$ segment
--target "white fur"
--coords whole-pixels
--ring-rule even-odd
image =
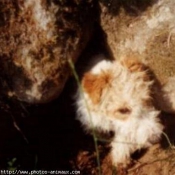
[[[103,72],[111,72],[112,78],[108,86],[103,88],[100,102],[98,104],[94,104],[91,98],[83,87],[83,93],[79,88],[76,98],[77,109],[78,119],[82,124],[85,130],[90,130],[93,128],[100,131],[114,131],[115,135],[113,140],[111,144],[112,148],[111,153],[112,161],[114,165],[125,164],[125,165],[129,162],[130,158],[130,154],[137,150],[137,149],[144,148],[151,146],[154,142],[158,141],[161,135],[163,128],[158,118],[159,112],[155,109],[153,105],[145,105],[142,101],[146,99],[150,99],[150,91],[153,81],[145,81],[143,77],[146,73],[145,71],[132,72],[126,67],[121,64],[122,63],[116,61],[112,62],[103,60],[99,62],[91,68],[90,73],[95,75],[99,75]],[[124,107],[126,107],[132,111],[129,113],[120,113],[120,109]]]
[[[110,69],[112,63],[109,61],[105,60],[101,60],[101,61],[96,63],[96,66],[93,67],[91,71],[93,74],[98,74],[102,72],[103,70],[107,70]]]

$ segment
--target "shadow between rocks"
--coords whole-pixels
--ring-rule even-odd
[[[159,0],[100,0],[100,1],[108,10],[108,11],[110,14],[115,16],[118,15],[119,12],[122,7],[126,12],[128,14],[134,16],[136,16],[145,11],[146,11],[146,9],[156,3]]]

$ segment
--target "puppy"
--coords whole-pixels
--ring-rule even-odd
[[[87,131],[94,129],[100,132],[108,132],[112,131],[115,133],[111,145],[111,153],[110,153],[113,165],[125,167],[130,163],[130,155],[139,148],[146,148],[159,141],[163,128],[163,127],[159,120],[159,111],[156,110],[153,105],[152,92],[151,90],[154,82],[151,78],[148,68],[142,63],[132,58],[126,59],[126,58],[119,61],[108,61],[103,59],[90,68],[90,70],[83,75],[81,81],[81,86],[78,91],[76,96],[77,118],[82,124],[84,129]]]

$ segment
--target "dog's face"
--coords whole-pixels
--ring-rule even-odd
[[[90,71],[83,75],[81,82],[84,96],[79,90],[76,98],[78,118],[87,131],[93,128],[101,131],[114,131],[114,136],[111,145],[111,155],[112,161],[115,166],[122,164],[127,165],[130,158],[130,154],[136,150],[142,148],[146,148],[159,141],[163,128],[158,118],[159,112],[154,108],[152,96],[152,87],[154,82],[147,67],[143,64],[134,59],[124,59],[119,62],[117,61],[112,62],[106,61],[101,61],[94,66]]]
[[[133,116],[137,116],[136,113],[141,113],[142,108],[144,110],[152,108],[151,87],[153,83],[150,78],[147,71],[146,67],[142,64],[133,60],[124,60],[121,62],[115,62],[111,63],[107,62],[105,66],[105,62],[100,63],[96,66],[89,72],[84,75],[82,82],[83,88],[85,92],[90,99],[93,110],[97,110],[97,112],[101,112],[107,116],[112,118],[125,120],[129,118],[133,115]]]
[[[127,59],[119,62],[113,62],[113,63],[102,61],[104,62],[99,63],[89,72],[85,74],[82,80],[82,84],[88,104],[89,110],[94,112],[99,116],[103,116],[109,120],[113,122],[117,129],[123,126],[123,133],[127,132],[133,132],[133,130],[137,130],[137,136],[141,139],[139,142],[143,143],[147,142],[152,143],[156,142],[160,136],[162,130],[162,126],[157,118],[159,112],[154,108],[152,100],[152,91],[153,81],[150,77],[149,71],[145,65],[141,63],[134,59]]]

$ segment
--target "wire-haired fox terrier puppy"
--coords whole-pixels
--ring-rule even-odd
[[[160,112],[154,108],[151,90],[154,82],[151,77],[148,68],[142,63],[133,58],[129,59],[123,59],[120,61],[112,61],[102,60],[97,63],[87,72],[82,77],[81,83],[82,87],[78,91],[76,98],[77,111],[78,115],[78,120],[80,120],[86,131],[93,129],[105,132],[114,131],[114,137],[111,143],[111,157],[113,165],[118,166],[127,166],[130,162],[130,155],[138,149],[142,148],[146,148],[159,141],[163,128],[158,117]]]

